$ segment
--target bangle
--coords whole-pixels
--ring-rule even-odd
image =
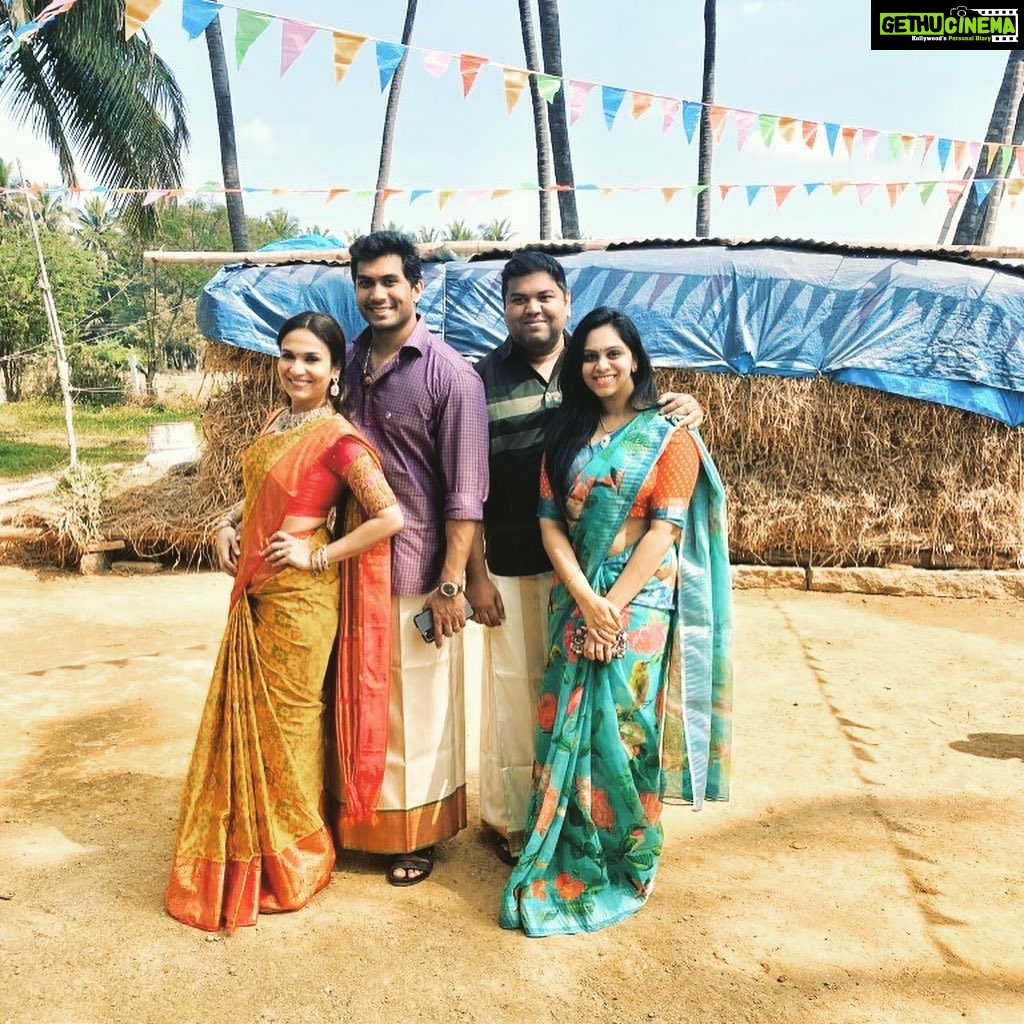
[[[213,531],[216,533],[225,528],[229,528],[236,529],[236,522],[226,517],[221,518],[214,523]]]
[[[310,559],[310,569],[313,574],[318,576],[324,573],[328,567],[328,558],[326,544],[313,552]]]

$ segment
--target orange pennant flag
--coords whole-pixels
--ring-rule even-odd
[[[720,185],[719,189],[722,200],[726,199],[730,190],[736,186],[730,185]]]
[[[808,148],[813,148],[816,140],[819,123],[805,120],[802,123],[802,136],[804,141]]]
[[[917,136],[908,134],[903,134],[900,136],[904,157],[910,158],[917,140]]]
[[[857,128],[847,127],[841,127],[841,135],[843,142],[847,148],[848,158],[852,158],[853,146],[854,139],[857,132]]]
[[[719,143],[721,142],[724,131],[728,113],[728,108],[714,105],[710,105],[708,108],[709,117],[713,135],[715,141]]]
[[[632,92],[632,116],[637,119],[650,108],[653,102],[653,95],[649,93],[639,92]]]
[[[352,64],[358,51],[366,41],[367,37],[339,31],[332,32],[333,45],[334,78],[336,85],[340,83]]]
[[[1010,197],[1011,206],[1015,206],[1016,200],[1024,189],[1024,179],[1020,178],[1008,179],[1005,184],[1006,192]]]
[[[954,140],[953,145],[954,159],[955,165],[957,170],[962,170],[964,163],[964,159],[966,151],[966,143],[962,140]]]
[[[329,189],[325,203],[328,203],[340,196],[350,191],[350,189],[345,187],[338,188],[333,188]]]
[[[478,73],[481,67],[489,62],[488,58],[462,53],[458,56],[464,97],[468,95],[474,84]]]
[[[886,189],[889,199],[891,207],[894,207],[896,202],[902,195],[906,187],[906,182],[892,182],[887,184]]]
[[[792,142],[795,136],[796,127],[799,122],[796,118],[785,116],[780,116],[778,120],[778,127],[779,133],[785,142]]]
[[[775,197],[777,208],[780,207],[795,187],[794,185],[776,185],[772,187]]]
[[[661,190],[665,203],[669,203],[680,189],[676,187],[663,187]]]
[[[125,5],[124,24],[124,34],[126,39],[131,38],[141,27],[161,4],[162,0],[127,0]]]
[[[508,67],[503,67],[503,75],[507,112],[511,113],[522,93],[528,81],[528,72]]]
[[[954,207],[959,203],[964,191],[965,182],[958,182],[947,185],[947,196],[950,206]]]
[[[500,188],[491,190],[491,198],[496,199],[501,198],[507,195],[511,194],[512,190],[508,188]]]

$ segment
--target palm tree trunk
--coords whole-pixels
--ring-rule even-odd
[[[217,116],[222,168],[225,188],[225,197],[230,234],[234,251],[249,251],[249,242],[239,172],[229,80],[219,18],[216,14],[205,30]]]
[[[564,191],[559,191],[558,196],[562,238],[579,238],[580,234],[566,110],[565,85],[555,96],[548,112],[554,170],[557,183],[569,187]],[[545,73],[562,78],[560,30],[558,8],[558,0],[538,0],[538,9],[541,46]]]
[[[712,164],[714,142],[710,118],[710,107],[714,101],[716,34],[716,0],[705,0],[704,11],[704,46],[702,88],[702,106],[700,118],[698,149],[698,184],[708,186],[697,195],[696,224],[696,236],[707,237],[710,231]]]
[[[539,191],[539,219],[540,239],[552,239],[552,193],[548,190],[553,183],[551,159],[551,143],[548,122],[547,104],[539,89],[535,75],[530,75],[530,88],[533,116]],[[531,0],[519,0],[519,10],[525,57],[528,70],[539,71],[541,66],[534,29]]]
[[[371,222],[371,231],[380,230],[384,225],[385,192],[389,182],[394,139],[401,88],[408,57],[408,49],[403,55],[391,81],[385,115],[376,191]],[[401,42],[406,48],[410,45],[417,8],[417,0],[407,0],[407,7]]]
[[[997,94],[985,139],[988,142],[1017,145],[1024,139],[1024,50],[1010,50],[1001,84]],[[1000,203],[1005,190],[1005,179],[1000,175],[980,207],[975,189],[969,186],[952,244],[989,245],[993,236]],[[992,177],[993,171],[989,170],[982,154],[974,171],[974,180]],[[994,161],[993,166],[998,169],[999,164]]]

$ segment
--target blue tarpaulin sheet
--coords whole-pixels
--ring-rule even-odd
[[[752,375],[819,376],[979,413],[1014,427],[1024,422],[1024,275],[1013,267],[921,255],[768,244],[709,244],[664,248],[589,251],[562,256],[572,296],[573,322],[599,304],[624,309],[636,321],[655,366]],[[276,331],[285,318],[305,308],[333,313],[350,339],[366,326],[356,308],[349,267],[333,264],[301,264],[225,267],[207,284],[199,304],[199,325],[206,338],[276,355]],[[480,358],[505,338],[500,287],[502,260],[464,261],[425,264],[425,288],[418,307],[434,330],[469,358]]]

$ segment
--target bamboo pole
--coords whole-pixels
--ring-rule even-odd
[[[788,244],[809,249],[833,245],[840,249],[891,252],[929,257],[956,256],[982,260],[1024,260],[1024,246],[970,246],[966,245],[914,246],[898,246],[891,243],[792,241],[781,239],[673,239],[608,238],[602,239],[557,241],[537,240],[519,242],[479,240],[418,244],[420,257],[427,261],[448,260],[496,251],[505,253],[532,247],[542,247],[556,255],[561,246],[568,252],[605,250],[611,246],[631,245],[637,247],[668,248],[690,244],[757,245],[784,247]],[[142,252],[143,263],[149,265],[173,265],[220,266],[234,264],[267,265],[310,262],[347,263],[349,258],[347,248],[333,249],[256,251],[248,252],[213,251],[207,252],[153,250]]]
[[[40,269],[40,289],[56,359],[58,379],[62,394],[66,432],[68,440],[70,465],[73,469],[78,463],[77,444],[73,420],[73,406],[71,397],[69,368],[58,316],[49,280],[29,190],[25,188],[24,193],[34,245]],[[19,178],[24,185],[26,179],[19,159],[17,163]]]

